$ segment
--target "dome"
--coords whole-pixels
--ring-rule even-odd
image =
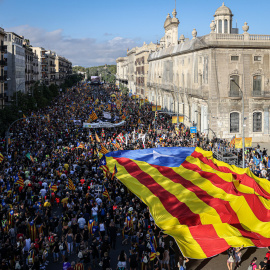
[[[226,5],[225,7],[224,1],[222,5],[222,6],[217,9],[215,13],[214,17],[221,15],[228,15],[233,16],[232,12]]]
[[[170,15],[171,14],[168,14],[165,21],[164,25],[164,29],[165,28],[170,24],[172,19]]]

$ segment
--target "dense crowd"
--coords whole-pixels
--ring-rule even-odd
[[[99,168],[101,153],[105,151],[114,151],[120,149],[135,149],[170,146],[199,146],[207,150],[224,149],[240,155],[229,142],[212,139],[201,133],[197,133],[195,138],[191,138],[190,130],[182,124],[177,128],[172,123],[170,114],[159,113],[156,118],[150,103],[121,95],[113,86],[93,86],[82,84],[68,90],[56,99],[52,105],[44,109],[28,113],[23,120],[17,122],[10,129],[12,136],[7,148],[4,137],[0,148],[3,158],[0,167],[1,204],[0,208],[1,228],[0,243],[1,269],[47,269],[54,263],[61,262],[63,270],[72,269],[132,269],[186,269],[187,258],[182,257],[173,239],[164,234],[156,225],[146,205],[131,193],[117,180],[117,176]],[[267,152],[259,147],[246,151],[246,161],[255,174],[262,177],[269,177]],[[82,123],[87,122],[97,123],[98,121],[117,122],[125,121],[124,125],[112,128],[94,129],[83,128]],[[119,250],[117,259],[110,257],[114,250]],[[126,253],[125,244],[130,248]],[[122,243],[116,241],[121,238]],[[93,120],[96,113],[97,119]]]

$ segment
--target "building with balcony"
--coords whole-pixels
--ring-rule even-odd
[[[7,64],[6,57],[5,59],[4,55],[6,52],[6,45],[4,45],[5,32],[3,28],[0,27],[0,109],[2,109],[4,108],[5,100],[5,82],[6,80],[5,73],[4,69]]]
[[[220,138],[230,139],[234,136],[241,137],[244,128],[246,137],[252,137],[254,142],[270,142],[270,117],[269,113],[270,105],[270,35],[248,34],[249,27],[246,22],[242,28],[243,32],[239,34],[239,30],[233,27],[233,15],[231,10],[223,4],[214,14],[214,18],[210,24],[210,33],[199,37],[195,28],[191,31],[192,39],[186,38],[183,34],[178,37],[179,22],[176,10],[166,17],[164,25],[165,35],[160,39],[160,43],[153,48],[149,48],[149,52],[143,53],[145,44],[140,49],[136,47],[128,51],[126,57],[117,58],[117,78],[119,83],[125,83],[133,94],[145,95],[154,104],[161,105],[163,111],[173,112],[183,116],[185,126],[196,125],[200,132],[207,134],[211,137],[214,133]],[[244,116],[242,112],[242,100],[244,104]],[[246,119],[243,126],[242,119]]]
[[[148,59],[149,55],[151,52],[156,50],[158,45],[152,43],[148,44],[144,43],[142,47],[138,47],[136,48],[135,59],[135,81],[136,89],[135,94],[139,95],[143,98],[148,98],[149,96],[147,82],[148,70],[149,66]]]
[[[46,53],[48,57],[48,79],[49,85],[54,84],[56,84],[56,66],[55,62],[56,58],[56,53],[50,50],[49,49]]]
[[[46,54],[47,50],[42,47],[32,47],[33,53],[35,54],[38,59],[37,72],[38,72],[37,77],[40,82],[40,83],[44,83],[45,85],[49,85],[49,68],[48,63],[49,65],[48,59],[48,55]]]
[[[230,139],[234,136],[242,137],[243,128],[247,137],[252,137],[254,142],[270,142],[269,114],[270,102],[270,35],[248,34],[249,27],[246,22],[242,28],[244,33],[238,34],[238,29],[232,28],[232,21],[233,15],[231,10],[223,4],[214,14],[214,19],[210,25],[210,34],[198,37],[196,29],[192,31],[192,39],[190,40],[181,35],[178,40],[178,27],[175,10],[172,17],[168,15],[164,25],[165,35],[160,41],[160,48],[150,54],[148,60],[149,64],[148,81],[150,100],[162,106],[164,110],[176,112],[184,116],[184,123],[188,125],[195,124],[198,130],[211,136],[213,135],[212,131],[220,138]],[[244,101],[244,116],[242,112],[242,101]],[[244,117],[244,126],[241,122]]]
[[[7,49],[6,52],[5,57],[7,60],[7,65],[4,69],[4,74],[6,75],[7,87],[5,92],[7,97],[7,101],[10,102],[14,93],[20,91],[25,94],[25,50],[23,44],[24,37],[17,34],[13,32],[6,32],[4,40],[4,46],[5,44]]]
[[[72,63],[67,59],[66,58],[59,55],[56,55],[55,61],[56,69],[56,82],[59,86],[60,85],[64,82],[65,78],[71,74],[72,72]]]
[[[132,94],[136,94],[141,96],[143,98],[148,97],[147,77],[148,71],[148,57],[151,52],[157,49],[158,45],[151,43],[149,44],[144,43],[142,47],[137,47],[130,49],[132,50],[127,50],[127,57],[120,57],[116,59],[117,65],[117,73],[116,78],[117,78],[116,82],[118,85],[122,84],[128,88]]]
[[[31,89],[33,86],[38,80],[38,57],[34,51],[33,50],[29,40],[25,39],[23,43],[23,45],[25,49],[25,89],[26,93],[31,93]]]
[[[116,84],[119,88],[121,84],[127,86],[128,88],[128,81],[129,83],[131,82],[131,78],[129,81],[128,76],[128,58],[126,57],[120,57],[116,59],[117,67],[116,80]],[[132,80],[133,82],[134,80],[134,79]],[[129,89],[131,89],[130,87]]]

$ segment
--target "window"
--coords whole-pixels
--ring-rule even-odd
[[[232,97],[239,97],[239,87],[236,85],[239,85],[239,76],[237,75],[233,75],[231,76],[230,77],[230,91],[229,96]]]
[[[218,33],[222,33],[222,20],[219,20],[218,23]]]
[[[261,93],[262,88],[261,90],[262,82],[261,84],[262,79],[260,75],[256,75],[254,76],[253,77],[253,91],[254,93],[252,94],[258,95],[262,94]]]
[[[238,61],[239,60],[239,56],[231,56],[231,61]]]
[[[224,20],[224,33],[228,33],[228,20]]]
[[[261,61],[262,57],[260,56],[254,56],[254,61]]]
[[[230,133],[238,133],[239,131],[239,113],[237,112],[232,112],[230,115]]]
[[[260,112],[257,112],[253,113],[253,132],[262,132],[262,113]]]

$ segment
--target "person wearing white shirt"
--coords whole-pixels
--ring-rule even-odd
[[[97,223],[98,219],[98,206],[97,205],[93,207],[92,210],[92,217]]]
[[[46,189],[42,188],[40,191],[42,197],[44,198],[46,194],[47,190],[46,192]]]
[[[79,227],[82,231],[83,230],[86,223],[85,219],[82,217],[81,216],[78,220]]]

